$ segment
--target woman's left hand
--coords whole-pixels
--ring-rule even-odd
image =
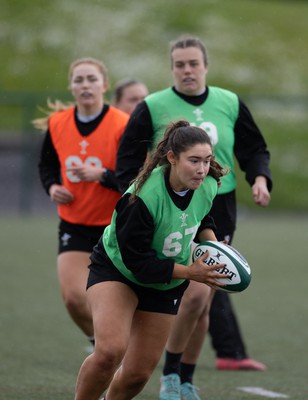
[[[105,169],[101,167],[97,167],[93,165],[87,163],[83,163],[83,164],[76,166],[72,166],[68,168],[67,169],[68,172],[72,172],[75,175],[82,181],[91,182],[96,181],[100,181],[100,180]]]
[[[258,176],[255,181],[254,185],[252,187],[252,192],[253,198],[256,204],[262,207],[267,207],[271,199],[271,197],[267,187],[267,182],[265,177],[263,176]]]

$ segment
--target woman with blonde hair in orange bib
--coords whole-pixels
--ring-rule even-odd
[[[104,102],[104,95],[108,89],[107,69],[103,63],[93,58],[82,58],[74,61],[69,68],[69,86],[76,104],[64,104],[58,101],[50,105],[52,109],[47,118],[34,121],[35,126],[46,131],[40,155],[39,168],[40,179],[45,190],[57,207],[60,219],[59,228],[59,245],[57,261],[57,270],[62,296],[67,309],[74,322],[86,335],[90,341],[94,344],[92,318],[86,299],[86,287],[89,259],[92,249],[109,223],[116,203],[120,197],[115,180],[114,173],[118,146],[129,116],[125,113]]]

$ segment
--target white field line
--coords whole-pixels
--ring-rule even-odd
[[[289,396],[285,394],[275,392],[258,387],[238,387],[239,390],[249,393],[254,394],[265,397],[270,398],[289,398]]]

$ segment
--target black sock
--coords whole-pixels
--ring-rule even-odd
[[[163,370],[163,375],[168,375],[174,373],[180,375],[180,362],[182,355],[182,353],[171,353],[167,351],[166,350],[165,357],[165,362]]]
[[[196,364],[190,364],[180,363],[180,373],[181,383],[191,383],[192,385],[194,371],[195,371]]]

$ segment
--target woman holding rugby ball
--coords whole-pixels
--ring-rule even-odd
[[[76,387],[76,400],[97,400],[107,390],[107,400],[131,399],[141,392],[150,377],[162,354],[184,292],[191,280],[206,284],[209,306],[213,293],[212,284],[223,285],[218,281],[225,276],[215,271],[217,265],[210,267],[203,263],[207,253],[191,264],[191,241],[217,240],[213,231],[214,223],[208,215],[217,192],[220,178],[226,173],[213,157],[211,141],[203,129],[191,126],[185,121],[180,121],[167,127],[163,138],[137,178],[118,202],[111,221],[92,253],[87,290],[88,299],[94,322],[95,348],[94,353],[87,357],[80,369]]]

